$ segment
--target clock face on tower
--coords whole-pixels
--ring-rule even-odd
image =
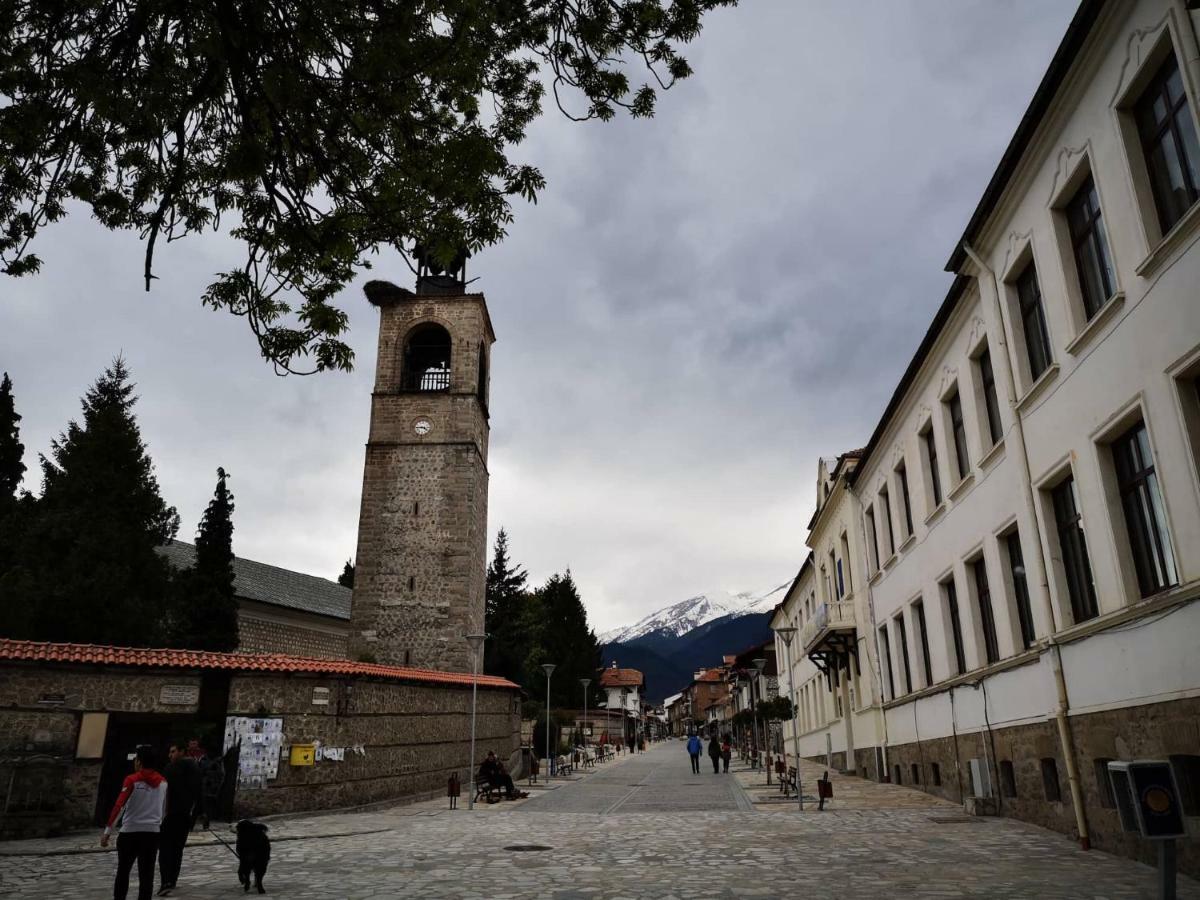
[[[431,430],[432,426],[429,420],[423,418],[416,421],[414,428],[415,433],[419,436],[427,435]]]

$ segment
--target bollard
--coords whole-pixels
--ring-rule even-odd
[[[449,799],[449,809],[457,809],[457,800],[460,794],[461,785],[459,777],[457,773],[453,773],[448,777],[447,790],[447,795]]]

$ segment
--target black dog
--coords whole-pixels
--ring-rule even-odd
[[[266,825],[243,819],[236,824],[236,851],[240,861],[238,873],[239,880],[247,893],[250,888],[250,876],[253,872],[256,890],[260,894],[266,893],[262,881],[269,863],[271,852],[270,840],[266,833],[268,829]]]

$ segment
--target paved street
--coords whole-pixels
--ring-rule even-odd
[[[893,897],[1117,898],[1154,896],[1155,873],[1150,868],[1095,851],[1085,854],[1060,835],[1006,819],[964,819],[955,807],[903,788],[838,778],[832,810],[798,814],[791,804],[776,800],[759,775],[735,764],[737,774],[692,776],[682,742],[672,741],[549,787],[535,787],[531,800],[449,812],[441,801],[371,812],[290,818],[272,821],[273,857],[265,885],[272,896],[294,898],[533,898],[559,900],[638,898],[842,898]],[[93,852],[94,834],[42,841],[0,844],[0,896],[34,900],[93,900],[110,896],[114,854]],[[231,853],[199,834],[187,853],[177,898],[241,897]],[[1200,884],[1184,879],[1179,897],[1200,900]],[[526,853],[504,849],[518,844],[550,848]]]

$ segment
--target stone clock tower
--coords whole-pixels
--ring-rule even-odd
[[[483,294],[468,294],[456,275],[429,275],[423,268],[414,292],[377,280],[365,285],[366,298],[380,311],[377,365],[365,462],[351,619],[350,654],[355,659],[448,671],[471,672],[473,658],[465,635],[483,632],[486,555],[489,357],[495,339]]]

